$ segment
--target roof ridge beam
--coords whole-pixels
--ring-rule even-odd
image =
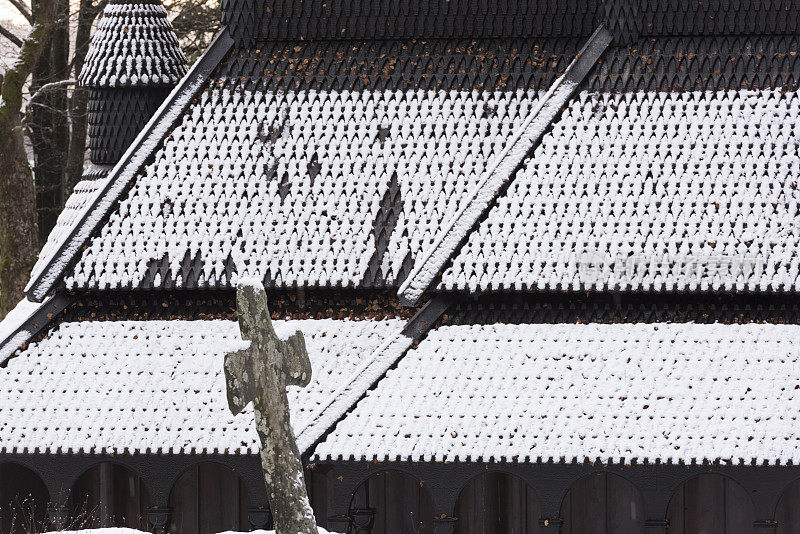
[[[562,75],[552,85],[536,105],[499,156],[491,163],[458,211],[442,227],[420,261],[415,261],[414,268],[400,287],[398,293],[402,302],[408,305],[414,305],[438,276],[497,196],[497,192],[512,178],[525,157],[538,142],[581,82],[596,63],[613,38],[603,22],[592,34]]]
[[[425,335],[452,304],[451,297],[443,295],[438,295],[426,303],[406,324],[402,329],[394,332],[376,349],[364,357],[362,362],[352,375],[351,380],[341,385],[297,426],[296,439],[300,453],[303,456],[317,445],[335,426],[386,374],[406,353],[413,343],[422,339]]]
[[[179,119],[186,108],[208,79],[219,62],[230,49],[234,41],[223,27],[206,51],[170,93],[107,176],[95,194],[94,199],[84,207],[70,230],[64,234],[48,259],[40,258],[25,289],[28,300],[41,303],[61,279],[65,271],[76,259],[83,249],[86,242],[107,218],[119,199],[135,179],[138,173]]]

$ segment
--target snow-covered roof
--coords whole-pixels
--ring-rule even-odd
[[[480,41],[272,42],[228,53],[164,140],[153,140],[154,155],[136,175],[109,217],[91,237],[68,244],[76,262],[64,278],[68,289],[103,289],[148,287],[231,288],[240,275],[258,277],[271,287],[398,287],[415,268],[423,270],[439,231],[461,207],[536,107],[539,98],[574,56],[584,40],[493,40]],[[478,229],[462,231],[466,243],[436,288],[465,290],[567,288],[708,289],[791,291],[797,289],[797,236],[790,223],[797,192],[790,177],[799,173],[793,131],[800,116],[796,68],[800,40],[784,36],[719,38],[704,37],[652,39],[635,50],[621,47],[608,51],[520,171],[509,167],[497,184],[512,181]],[[39,274],[48,264],[67,265],[71,260],[56,253],[62,235],[72,235],[71,209],[66,209],[33,271]],[[113,206],[114,199],[102,199],[96,205]]]
[[[31,302],[27,299],[23,299],[12,309],[5,315],[0,323],[0,365],[4,362],[23,344],[27,342],[33,334],[32,330],[44,325],[34,325],[30,324],[41,309],[47,307],[48,302],[38,303]]]
[[[439,327],[404,357],[315,450],[317,459],[360,459],[432,461],[579,461],[668,461],[799,462],[800,438],[797,433],[800,398],[797,387],[800,376],[800,325],[752,324],[737,325],[677,323],[639,324],[587,324],[460,325]]]
[[[797,227],[800,167],[797,133],[800,129],[800,92],[772,90],[750,91],[745,90],[613,94],[581,92],[569,105],[502,196],[444,274],[440,287],[476,291],[491,289],[584,289],[796,291],[800,286],[800,231]]]
[[[197,257],[201,266],[198,286],[227,287],[235,282],[225,271],[269,281],[276,286],[353,286],[370,277],[370,263],[380,243],[376,226],[385,220],[388,251],[376,267],[391,286],[407,263],[430,239],[438,222],[466,195],[472,177],[482,170],[525,117],[536,98],[536,92],[420,91],[399,94],[393,91],[301,93],[267,93],[214,88],[206,92],[138,178],[133,189],[83,255],[67,283],[68,287],[122,288],[141,284],[150,263],[165,258],[174,274],[186,256]],[[499,113],[485,113],[484,109],[495,106]]]
[[[90,44],[79,80],[82,85],[99,88],[144,87],[174,86],[186,72],[186,62],[171,24],[167,18],[167,13],[160,0],[111,0],[105,7]]]
[[[140,174],[128,194],[81,257],[66,283],[69,288],[121,288],[166,284],[151,279],[151,270],[170,271],[171,283],[178,287],[231,287],[239,276],[255,276],[274,286],[392,286],[408,272],[416,256],[432,241],[435,228],[456,209],[468,190],[512,138],[535,106],[539,85],[546,86],[578,50],[564,44],[534,79],[529,65],[548,56],[539,45],[514,41],[452,48],[446,43],[421,44],[373,43],[362,52],[367,59],[359,63],[341,55],[350,48],[344,44],[321,50],[319,43],[278,43],[258,54],[234,54],[189,109]],[[314,57],[321,53],[321,75],[310,83],[293,58]],[[189,282],[178,274],[183,262],[193,262],[200,279]],[[478,59],[487,53],[497,57],[497,65],[485,65]],[[427,61],[436,77],[429,78],[418,62]],[[406,55],[394,62],[386,56],[401,51]],[[463,64],[454,72],[453,57]],[[272,80],[275,86],[257,87]]]
[[[354,406],[315,449],[315,459],[523,461],[716,461],[785,463],[800,460],[800,441],[795,432],[800,403],[796,388],[800,358],[800,325],[659,323],[617,324],[560,324],[454,325],[436,328]],[[130,452],[251,454],[259,449],[250,409],[235,418],[228,411],[222,365],[224,354],[242,344],[237,323],[225,320],[182,321],[177,320],[64,322],[9,361],[0,384],[0,453],[113,453]],[[315,375],[307,388],[289,388],[293,425],[302,442],[310,420],[332,423],[322,410],[403,324],[403,320],[304,320],[275,321],[278,336],[286,337],[298,329],[304,332]]]
[[[237,322],[210,319],[206,321],[138,321],[64,322],[10,361],[0,372],[0,452],[35,453],[203,452],[208,453],[257,453],[259,446],[251,408],[234,418],[228,410],[223,369],[224,353],[242,344]],[[398,319],[380,320],[305,320],[274,321],[277,334],[286,338],[299,328],[304,334],[313,369],[312,383],[306,388],[289,387],[292,423],[297,434],[310,424],[309,417],[347,382],[367,357],[405,322]]]

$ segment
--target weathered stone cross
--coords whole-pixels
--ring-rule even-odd
[[[250,348],[226,353],[224,365],[229,408],[234,415],[242,411],[249,402],[253,402],[257,429],[261,442],[260,456],[277,534],[317,534],[317,529],[306,491],[301,459],[290,423],[290,414],[286,391],[286,385],[305,386],[309,384],[312,370],[302,333],[298,331],[285,342],[278,338],[272,325],[265,290],[259,282],[241,282],[237,288],[237,308],[242,338],[250,341]]]

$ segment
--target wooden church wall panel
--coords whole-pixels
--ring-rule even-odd
[[[718,474],[705,474],[690,479],[679,488],[672,497],[668,508],[669,534],[692,534],[705,532],[721,534],[749,534],[753,532],[754,513],[753,506],[745,490],[733,480]]]
[[[79,525],[89,527],[93,525],[93,517],[96,512],[94,503],[100,502],[100,477],[98,469],[89,469],[78,478],[72,488],[70,497],[72,510],[70,515],[77,521]]]
[[[455,532],[459,534],[514,534],[529,533],[534,534],[539,532],[539,507],[533,491],[520,479],[511,475],[502,473],[487,473],[474,479],[463,488],[457,500],[455,514],[458,519],[455,526]]]
[[[539,532],[539,521],[541,516],[540,509],[534,490],[530,487],[526,485],[525,487],[526,501],[525,499],[526,507],[526,526],[531,530],[535,532]]]
[[[201,533],[214,533],[239,528],[239,493],[238,489],[239,481],[237,476],[231,476],[230,469],[217,464],[204,464],[199,467],[198,487],[200,492],[199,507],[199,524]]]
[[[643,529],[645,517],[644,502],[638,488],[623,478],[611,475],[606,477],[606,491],[608,498],[606,504],[606,520],[607,532],[637,532]]]
[[[669,534],[683,534],[683,532],[685,521],[684,495],[685,491],[684,485],[681,485],[674,493],[670,500],[667,513],[667,519],[669,526]]]
[[[248,516],[249,496],[243,483],[236,473],[229,468],[212,462],[205,462],[192,467],[183,474],[174,485],[170,498],[170,505],[173,510],[170,523],[170,532],[176,533],[185,532],[197,532],[201,534],[208,534],[230,530],[249,530],[250,526]]]
[[[731,479],[726,477],[725,480],[725,522],[727,534],[751,534],[753,531],[753,523],[755,519],[751,502],[747,493],[741,486]]]
[[[172,510],[170,525],[170,533],[189,532],[198,532],[199,528],[198,519],[198,466],[196,465],[191,467],[185,472],[181,476],[173,487],[170,497],[170,506]]]
[[[0,463],[0,533],[11,533],[12,525],[15,529],[13,532],[34,531],[44,524],[46,520],[49,497],[47,490],[43,482],[36,473],[25,467],[14,463]]]
[[[117,489],[112,494],[112,507],[116,514],[122,514],[128,525],[136,524],[146,526],[146,510],[149,503],[144,497],[147,493],[142,480],[137,474],[120,466],[111,464],[111,474],[113,487]]]
[[[333,500],[333,491],[332,477],[329,475],[331,466],[316,466],[312,469],[307,469],[305,473],[306,484],[309,492],[309,497],[310,503],[314,512],[317,525],[324,528],[328,528],[328,517],[330,512],[327,504]]]
[[[605,534],[631,534],[644,531],[644,505],[642,497],[637,488],[632,483],[617,475],[602,473],[595,473],[582,478],[574,483],[563,500],[560,514],[563,521],[561,530],[562,534],[582,534],[586,533]]]
[[[602,473],[597,475],[590,475],[580,480],[573,485],[566,498],[570,500],[571,508],[570,516],[564,516],[564,526],[561,531],[567,534],[577,534],[589,532],[596,533],[605,533],[606,513],[606,502],[605,479]]]
[[[125,527],[139,529],[147,528],[146,509],[150,503],[146,487],[137,473],[121,465],[110,462],[102,462],[88,469],[76,481],[71,492],[71,515],[76,526],[88,528],[107,527]]]
[[[800,534],[800,480],[797,480],[788,486],[783,492],[776,508],[775,519],[777,522],[776,534]]]
[[[374,512],[371,534],[403,534],[407,533],[434,534],[432,520],[434,512],[432,499],[420,481],[414,477],[398,471],[385,471],[373,475],[357,489],[351,502],[351,514],[359,510],[363,512],[370,510]],[[367,517],[362,515],[353,520],[357,525],[367,521]]]
[[[721,477],[698,477],[687,482],[684,497],[684,505],[686,510],[685,525],[685,530],[687,534],[693,531],[702,532],[712,532],[721,534],[725,532],[725,480]],[[697,494],[700,498],[691,498]]]

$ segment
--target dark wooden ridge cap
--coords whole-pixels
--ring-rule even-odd
[[[489,166],[460,209],[448,220],[444,220],[429,249],[415,266],[398,290],[401,301],[410,305],[416,304],[424,292],[429,289],[479,223],[492,207],[502,189],[510,183],[521,166],[524,158],[536,146],[555,119],[560,115],[560,111],[612,41],[612,36],[604,23],[599,25],[567,68],[563,75],[557,78],[545,95],[539,100],[504,152],[500,154],[494,164]]]
[[[25,289],[28,299],[34,302],[42,302],[58,283],[67,269],[74,264],[89,238],[98,230],[134,179],[202,87],[218,64],[231,49],[233,41],[224,27],[209,47],[172,91],[108,175],[92,203],[86,206],[69,231],[64,234],[54,251],[46,258],[41,258],[31,275],[31,279]]]
[[[313,456],[316,446],[324,441],[337,425],[386,375],[407,353],[410,348],[423,339],[450,307],[454,303],[449,295],[438,295],[427,302],[400,330],[390,334],[381,346],[368,355],[354,372],[350,381],[343,384],[301,422],[296,422],[296,437],[300,453],[305,460]]]

